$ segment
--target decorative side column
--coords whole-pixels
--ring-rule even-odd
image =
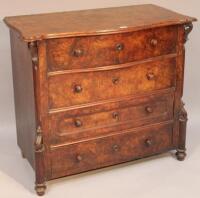
[[[39,126],[37,130],[35,144],[35,153],[36,165],[35,163],[36,176],[35,189],[38,195],[41,196],[45,194],[46,186],[44,172],[44,147],[45,149],[43,142],[43,137],[41,127]]]
[[[184,103],[181,101],[180,109],[179,114],[178,120],[179,122],[179,134],[178,145],[177,149],[176,156],[178,160],[183,161],[185,159],[186,155],[186,132],[187,122],[188,118],[187,113],[184,107]],[[188,36],[190,32],[191,32],[193,28],[193,24],[192,23],[188,23],[184,25],[184,42],[185,44],[188,40]],[[184,50],[185,52],[185,49]]]
[[[177,159],[181,161],[183,161],[185,159],[186,155],[186,146],[185,148],[186,140],[186,127],[188,118],[187,117],[187,113],[184,107],[184,105],[182,101],[182,105],[179,115],[179,137],[178,148],[176,154]]]
[[[41,196],[45,194],[46,186],[45,171],[44,158],[44,154],[45,148],[43,138],[43,132],[40,124],[41,122],[39,114],[39,105],[37,99],[35,103],[37,115],[36,116],[37,123],[38,125],[36,131],[34,147],[35,149],[35,170],[36,178],[35,185],[35,189],[38,195]],[[38,53],[37,42],[30,42],[28,45],[30,51],[32,62],[33,69],[34,87],[35,95],[35,99],[39,97],[36,96],[39,95],[38,86],[38,76],[39,76],[38,72],[39,72],[38,68],[39,62]]]

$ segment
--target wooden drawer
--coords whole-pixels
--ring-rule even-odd
[[[134,32],[108,35],[96,36],[91,36],[79,37],[56,39],[47,40],[47,56],[49,71],[67,70],[76,69],[80,69],[96,67],[119,64],[148,58],[176,52],[177,36],[177,27],[173,26],[164,27],[155,29],[145,30]]]
[[[122,97],[126,96],[140,93],[144,92],[168,88],[175,86],[175,74],[176,58],[169,58],[167,59],[159,60],[124,68],[105,71],[101,71],[81,73],[66,74],[51,76],[49,79],[49,108],[53,109],[72,106],[77,105],[88,103],[96,102],[109,99]]]
[[[83,172],[89,170],[120,163],[131,160],[162,152],[172,147],[172,124],[168,124],[160,125],[153,125],[149,127],[137,130],[131,130],[125,133],[107,137],[97,139],[76,144],[54,148],[51,149],[52,178],[55,178],[73,174]]]
[[[54,113],[49,115],[49,128],[51,131],[51,143],[55,145],[62,143],[69,143],[82,140],[94,138],[113,133],[129,128],[137,127],[149,123],[156,123],[173,119],[173,111],[174,93],[172,89],[170,92],[164,92],[157,94],[152,94],[147,96],[134,98],[128,98],[122,101],[108,103],[91,107],[87,107],[79,109],[75,109],[70,111],[58,113]]]

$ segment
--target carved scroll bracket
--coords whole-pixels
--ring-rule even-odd
[[[188,40],[188,36],[190,32],[191,32],[193,28],[193,24],[191,23],[187,23],[189,24],[185,24],[184,27],[185,33],[184,40],[185,44]]]
[[[37,42],[32,42],[28,43],[28,45],[31,55],[33,66],[36,71],[38,69],[38,65],[39,61],[38,55]]]
[[[40,126],[38,126],[36,135],[35,146],[35,152],[43,152],[44,150],[43,138],[42,131]]]

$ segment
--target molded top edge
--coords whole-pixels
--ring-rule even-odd
[[[99,35],[133,31],[170,25],[186,24],[198,20],[195,18],[183,15],[177,13],[161,7],[155,5],[149,4],[145,4],[143,5],[138,5],[119,7],[103,8],[84,10],[63,12],[40,14],[5,17],[4,22],[12,29],[16,30],[21,36],[25,41],[29,42],[39,40],[54,38],[59,38],[76,36],[80,36]]]

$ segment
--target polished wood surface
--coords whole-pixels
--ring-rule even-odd
[[[29,41],[42,40],[42,39],[66,37],[67,36],[94,35],[121,32],[133,31],[141,29],[146,29],[150,28],[170,25],[183,24],[197,20],[191,17],[185,16],[169,10],[160,7],[155,5],[149,4],[145,5],[136,5],[130,6],[89,10],[76,11],[33,15],[22,16],[6,17],[4,20],[8,26],[18,31],[24,40]]]
[[[154,5],[140,5],[113,8],[24,16],[8,17],[4,19],[10,29],[13,71],[17,133],[18,144],[22,151],[23,157],[27,158],[35,170],[36,181],[35,188],[38,195],[44,195],[46,188],[46,182],[52,179],[83,172],[157,154],[175,149],[177,159],[183,161],[186,155],[186,131],[187,115],[182,100],[183,92],[184,72],[185,44],[192,29],[192,22],[197,19],[185,16]]]
[[[17,142],[22,152],[23,157],[27,158],[33,168],[35,168],[35,161],[34,146],[33,142],[35,141],[36,117],[35,107],[34,92],[34,86],[32,66],[32,62],[30,53],[27,44],[19,39],[15,31],[12,30],[10,31],[11,43],[12,60],[13,78],[14,93],[15,105],[16,124],[17,136]]]
[[[168,88],[175,86],[175,72],[174,68],[176,64],[176,58],[164,59],[166,60],[147,62],[149,63],[140,64],[130,67],[106,71],[96,72],[80,73],[70,74],[66,74],[53,76],[49,78],[49,109],[57,109],[59,108],[77,105],[103,100],[135,94],[141,93],[146,91],[150,91]],[[77,87],[81,88],[77,91]]]
[[[173,118],[173,111],[174,93],[174,89],[171,89],[160,92],[160,91],[153,94],[146,94],[146,96],[141,96],[134,98],[132,97],[124,98],[117,102],[111,102],[99,105],[95,105],[95,107],[88,107],[55,113],[52,113],[49,117],[50,129],[52,137],[51,138],[51,143],[53,147],[62,144],[68,144],[74,142],[97,138],[110,134],[118,133],[123,130],[141,126],[150,123],[156,123],[174,119]],[[78,126],[77,121],[79,124]]]
[[[136,61],[167,54],[171,54],[176,53],[177,39],[177,26],[169,26],[169,27],[146,30],[147,31],[142,30],[140,31],[120,34],[96,36],[78,37],[58,39],[52,39],[47,41],[47,53],[48,59],[49,71],[69,70],[76,69],[81,69],[98,67],[103,66],[121,64]]]
[[[83,172],[89,170],[107,166],[124,162],[154,154],[162,152],[172,147],[172,131],[173,125],[169,123],[162,125],[151,126],[141,129],[133,129],[128,131],[122,132],[119,134],[81,143],[75,144],[70,145],[66,147],[59,147],[51,150],[52,172],[52,178],[55,178],[73,174]]]

